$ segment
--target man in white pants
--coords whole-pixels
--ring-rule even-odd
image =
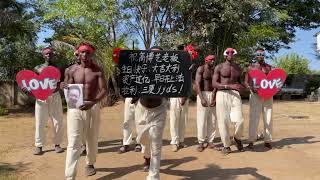
[[[257,139],[258,127],[260,119],[261,113],[263,118],[264,126],[264,146],[269,149],[272,149],[271,141],[272,139],[272,114],[273,98],[267,99],[269,100],[264,100],[259,97],[257,93],[258,86],[254,85],[253,84],[252,80],[248,78],[248,73],[246,75],[245,82],[246,87],[250,89],[251,94],[250,95],[250,103],[249,126],[249,144],[246,148],[253,151],[253,142]],[[257,69],[263,71],[266,75],[271,71],[272,67],[264,61],[265,54],[264,49],[260,48],[256,50],[255,55],[256,62],[255,62],[248,68],[248,72],[252,69]]]
[[[120,153],[124,153],[129,151],[130,147],[129,147],[132,142],[133,135],[133,131],[135,128],[135,109],[136,105],[137,104],[133,103],[132,98],[125,98],[124,109],[124,114],[123,133],[123,146],[120,148],[118,152]],[[140,144],[136,144],[135,147],[135,152],[140,152],[141,150],[141,146]]]
[[[160,180],[160,165],[161,157],[162,141],[163,133],[165,125],[166,113],[166,108],[167,102],[166,98],[157,96],[142,96],[137,98],[133,98],[133,103],[137,102],[135,114],[135,118],[137,131],[137,142],[142,144],[142,152],[144,155],[144,171],[150,170],[146,180]],[[156,46],[149,49],[155,51],[162,50],[162,48]]]
[[[196,74],[196,78],[195,82],[197,94],[197,132],[198,142],[199,144],[197,148],[198,151],[201,152],[208,146],[211,148],[216,148],[213,142],[215,137],[216,129],[216,121],[215,98],[215,94],[216,96],[215,90],[212,85],[212,78],[214,70],[213,63],[215,59],[215,55],[210,55],[205,58],[205,64],[199,67],[198,68]],[[207,138],[208,144],[205,143]]]
[[[60,86],[63,87],[65,86],[65,83],[67,83],[69,79],[74,72],[75,71],[81,66],[79,66],[81,63],[79,54],[78,50],[78,46],[75,50],[74,55],[75,55],[74,64],[73,64],[67,68],[65,69],[64,78],[64,82],[61,83]],[[86,155],[86,148],[85,137],[82,138],[83,140],[81,148],[82,150],[81,155]]]
[[[54,93],[45,100],[36,99],[35,106],[35,117],[36,121],[35,126],[35,144],[36,148],[33,154],[36,155],[43,155],[43,147],[45,143],[46,139],[45,127],[47,123],[49,116],[52,120],[53,128],[53,138],[52,140],[55,145],[55,153],[62,153],[64,150],[60,146],[62,141],[63,133],[63,113],[61,97],[60,96],[58,83],[57,88]],[[43,69],[49,66],[53,66],[57,68],[61,71],[61,67],[57,67],[53,59],[54,49],[47,47],[42,50],[42,54],[44,59],[45,59],[45,63],[39,65],[34,68],[36,73],[40,74]],[[23,88],[22,90],[29,95],[31,95],[27,88]]]
[[[234,57],[237,53],[236,49],[231,48],[227,48],[224,52],[225,62],[217,65],[214,71],[213,82],[213,86],[218,89],[216,97],[216,108],[218,123],[219,130],[222,142],[223,142],[224,147],[221,152],[225,155],[229,154],[231,151],[230,144],[231,146],[230,138],[229,127],[231,123],[235,123],[234,139],[236,143],[237,147],[239,151],[243,151],[243,147],[241,139],[243,132],[243,126],[242,103],[239,91],[240,92],[244,90],[243,84],[242,86],[241,81],[242,70],[240,66],[234,62]]]
[[[170,98],[170,129],[171,139],[172,151],[177,152],[179,148],[183,148],[187,146],[184,143],[185,132],[185,128],[187,123],[188,117],[188,109],[189,101],[184,97],[180,98]]]
[[[67,129],[68,143],[66,161],[65,174],[66,180],[75,180],[77,169],[77,164],[80,157],[81,150],[82,138],[86,138],[87,151],[85,172],[86,176],[93,176],[96,172],[94,165],[98,151],[98,140],[100,121],[100,101],[105,95],[107,91],[106,82],[103,71],[96,63],[93,63],[92,59],[95,49],[91,44],[85,43],[81,43],[78,50],[79,51],[81,63],[78,69],[72,73],[68,81],[68,84],[83,84],[84,89],[83,93],[84,104],[77,109],[68,109],[67,122]]]

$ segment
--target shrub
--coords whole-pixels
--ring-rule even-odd
[[[8,115],[8,110],[5,108],[0,106],[0,116],[3,116]]]

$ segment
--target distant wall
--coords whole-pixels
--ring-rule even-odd
[[[7,81],[3,80],[5,81],[0,81],[0,106],[3,106],[8,108],[13,106],[20,105],[20,106],[33,104],[34,102],[33,98],[30,97],[24,94],[17,85],[15,81]]]

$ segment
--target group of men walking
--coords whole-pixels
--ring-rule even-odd
[[[198,145],[197,149],[200,153],[207,147],[217,149],[214,143],[218,128],[223,146],[222,153],[226,155],[231,152],[231,143],[230,136],[233,136],[238,150],[243,151],[242,139],[243,133],[243,124],[242,105],[240,93],[246,88],[251,90],[250,100],[249,141],[248,149],[254,149],[253,143],[256,139],[259,120],[262,112],[265,128],[265,147],[271,149],[272,131],[272,99],[266,101],[259,98],[256,92],[259,87],[253,86],[248,75],[242,80],[242,70],[235,60],[236,50],[232,48],[227,48],[224,53],[225,61],[214,68],[215,55],[210,55],[205,58],[205,64],[198,68],[196,74],[195,87],[197,94],[197,131]],[[77,109],[68,109],[67,116],[67,133],[68,141],[65,172],[66,179],[75,179],[77,170],[77,163],[82,152],[86,157],[86,165],[85,174],[89,176],[96,174],[95,165],[98,148],[98,138],[100,122],[100,100],[105,96],[107,91],[106,82],[103,71],[96,62],[91,59],[96,49],[91,44],[81,43],[75,52],[76,62],[62,73],[64,75],[54,94],[44,101],[36,99],[35,112],[36,125],[35,140],[35,155],[42,155],[45,137],[44,128],[49,115],[53,122],[53,141],[56,153],[62,153],[63,149],[60,146],[63,134],[62,119],[62,104],[59,89],[68,88],[68,84],[83,84],[84,90],[84,104]],[[129,151],[133,136],[133,131],[136,130],[136,143],[134,148],[136,152],[142,151],[144,160],[144,170],[149,171],[148,179],[161,179],[159,175],[163,134],[165,123],[168,98],[153,96],[144,96],[136,98],[125,98],[123,133],[123,145],[119,150],[119,154]],[[172,150],[175,152],[187,146],[184,142],[185,130],[188,118],[188,112],[189,100],[185,97],[169,98],[170,106],[170,129]],[[267,74],[272,67],[264,62],[264,49],[257,49],[255,56],[257,61],[251,65],[248,69],[259,69]],[[48,66],[58,67],[53,59],[54,49],[45,47],[42,52],[45,63],[36,67],[35,71],[40,74],[42,69]],[[234,122],[234,133],[229,133],[229,127]],[[163,50],[156,46],[149,49],[155,51]],[[31,94],[25,87],[24,92]]]
[[[232,135],[238,151],[244,151],[242,140],[244,124],[244,120],[242,112],[242,103],[240,93],[244,91],[246,88],[250,90],[250,108],[249,131],[249,143],[246,149],[251,150],[254,148],[253,143],[256,141],[258,133],[258,126],[261,114],[263,114],[265,147],[271,150],[272,130],[272,99],[266,100],[261,99],[257,93],[258,86],[252,84],[247,72],[244,79],[242,77],[242,68],[235,61],[236,50],[232,48],[227,48],[224,52],[225,61],[215,67],[212,65],[215,60],[215,55],[210,55],[205,58],[205,63],[197,69],[195,81],[195,89],[197,93],[197,133],[198,145],[197,149],[200,153],[207,147],[214,149],[221,150],[224,155],[231,153],[231,137]],[[143,146],[145,162],[144,167],[145,170],[149,169],[149,179],[159,179],[159,167],[161,148],[161,143],[166,111],[166,107],[159,103],[156,108],[161,121],[151,119],[156,115],[149,115],[156,110],[141,113],[141,104],[137,103],[131,98],[125,98],[123,133],[123,146],[119,149],[119,153],[124,153],[130,150],[130,146],[135,123],[137,126],[137,144],[135,144],[135,151],[140,152],[140,143],[145,143],[140,140],[141,121],[154,129],[149,129],[149,137],[153,144],[147,143]],[[175,152],[187,145],[184,143],[185,131],[188,118],[188,110],[189,100],[186,98],[170,98],[170,129],[172,150]],[[271,66],[264,62],[265,53],[263,49],[257,49],[255,53],[255,60],[247,70],[258,69],[267,74],[271,71]],[[215,146],[214,141],[218,128],[223,146],[221,149]],[[153,150],[150,163],[149,147]],[[230,125],[234,125],[234,132],[230,132]]]

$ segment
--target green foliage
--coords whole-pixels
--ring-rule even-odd
[[[9,77],[2,77],[2,78],[14,79],[14,72],[24,68],[32,69],[33,67],[41,61],[41,55],[36,52],[36,48],[35,44],[36,40],[36,33],[39,28],[39,24],[34,19],[35,16],[32,12],[28,11],[29,5],[20,1],[8,0],[0,3],[0,26],[1,24],[0,33],[0,58],[1,56],[0,66],[10,71]]]
[[[316,91],[320,86],[320,80],[319,76],[317,77],[315,77],[308,79],[308,83],[307,81],[305,89],[307,94],[311,94],[311,92]]]
[[[40,0],[36,5],[37,12],[43,15],[43,21],[51,27],[55,32],[52,38],[47,40],[54,44],[53,41],[59,41],[66,46],[60,46],[59,49],[66,55],[67,59],[73,59],[73,48],[69,47],[75,47],[81,42],[88,42],[92,44],[96,47],[95,60],[104,67],[105,72],[107,76],[112,74],[114,72],[115,68],[112,58],[112,51],[114,47],[125,47],[127,36],[126,32],[121,29],[122,16],[117,0],[91,0],[87,1],[79,0],[58,0],[54,1],[46,0]]]
[[[287,74],[310,74],[311,72],[308,66],[309,66],[309,60],[294,53],[287,55],[274,59],[274,65],[285,70]]]
[[[7,113],[9,113],[7,109],[1,106],[0,107],[0,116],[4,116],[9,114]]]
[[[223,52],[226,47],[235,47],[239,52],[237,61],[245,68],[252,58],[252,54],[257,47],[263,47],[271,53],[275,53],[282,48],[286,48],[288,44],[294,40],[295,28],[309,29],[319,27],[320,19],[320,4],[317,0],[305,1],[301,0],[297,1],[268,1],[262,0],[258,1],[244,0],[239,1],[235,0],[203,0],[197,1],[178,0],[174,1],[170,1],[172,5],[170,10],[166,14],[170,20],[164,30],[162,30],[156,42],[161,46],[170,47],[183,43],[191,43],[196,44],[200,52],[207,54],[213,53],[217,55],[219,61],[223,60]]]

